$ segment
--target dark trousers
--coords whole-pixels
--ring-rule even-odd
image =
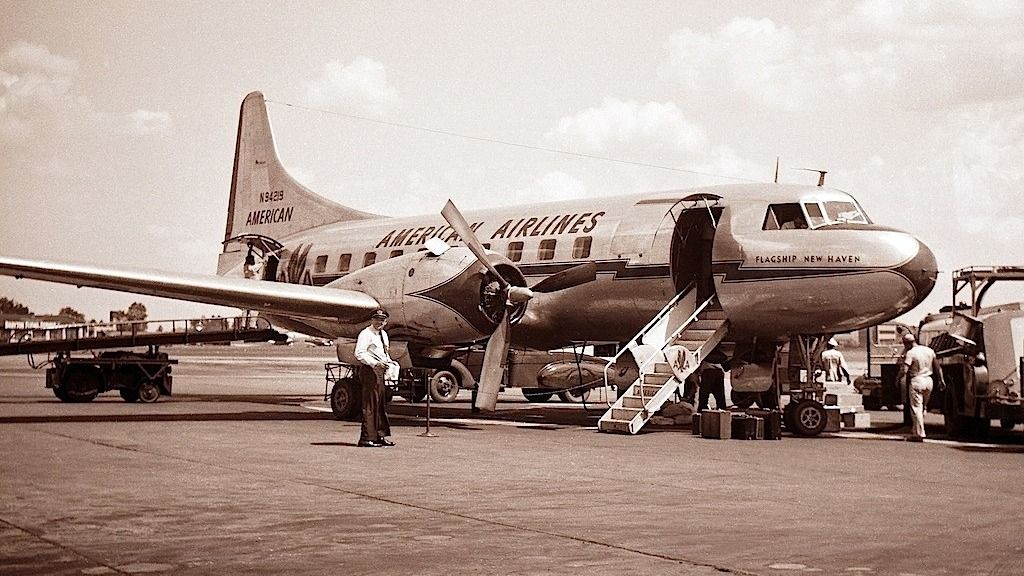
[[[724,373],[718,370],[709,369],[703,371],[700,378],[698,411],[707,409],[709,396],[714,396],[716,403],[716,408],[723,411],[726,407],[724,383]]]
[[[389,421],[386,411],[386,403],[384,379],[384,374],[375,372],[371,367],[363,365],[359,370],[360,376],[362,404],[362,421],[361,432],[359,442],[375,441],[379,438],[391,435]]]

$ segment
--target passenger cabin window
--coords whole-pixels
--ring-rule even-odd
[[[574,242],[572,256],[573,259],[578,259],[587,258],[590,256],[592,241],[592,237],[588,236],[578,237]]]
[[[397,257],[403,255],[404,251],[400,249],[396,250],[392,250],[388,258],[392,258]]]
[[[554,259],[556,240],[554,239],[545,239],[540,242],[537,255],[538,260],[550,260]]]
[[[786,204],[775,204],[769,205],[763,226],[763,230],[807,229],[808,225],[801,207],[799,203],[788,203]]]
[[[519,262],[522,258],[522,253],[524,244],[520,240],[515,242],[510,242],[507,248],[506,255],[508,259],[514,262]]]
[[[314,273],[321,273],[325,272],[327,263],[328,257],[327,255],[321,255],[316,258],[314,266]]]
[[[340,254],[338,269],[338,273],[345,273],[349,271],[351,264],[351,253]]]
[[[363,262],[362,267],[366,267],[374,264],[376,260],[376,252],[368,252],[364,254]]]

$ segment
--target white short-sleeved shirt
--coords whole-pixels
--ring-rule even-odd
[[[368,326],[359,333],[355,349],[356,358],[362,363],[371,367],[383,362],[392,362],[389,353],[389,340],[387,334],[384,330],[377,331],[372,328],[372,326]]]
[[[841,352],[835,349],[829,349],[823,352],[821,356],[825,371],[826,381],[833,381],[837,382],[842,380],[842,373],[840,370],[841,367],[849,372],[845,359]]]
[[[929,347],[923,345],[917,344],[907,351],[903,360],[904,364],[908,367],[908,375],[910,376],[912,384],[919,384],[923,385],[931,382],[933,361],[936,357],[934,351]]]

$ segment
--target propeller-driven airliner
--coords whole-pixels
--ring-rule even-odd
[[[579,343],[629,343],[671,301],[688,301],[685,317],[699,309],[716,310],[715,335],[689,336],[728,362],[770,365],[778,343],[800,335],[822,335],[859,329],[889,320],[921,303],[934,286],[938,269],[932,251],[911,234],[873,223],[852,194],[826,187],[764,183],[738,184],[512,206],[461,213],[450,201],[439,214],[396,218],[355,210],[315,194],[290,176],[278,159],[263,95],[253,91],[241,105],[225,232],[216,276],[0,256],[0,274],[24,278],[256,310],[279,328],[346,342],[355,338],[377,308],[388,310],[391,341],[405,343],[412,365],[443,367],[460,346],[487,341],[484,365],[478,383],[478,407],[493,411],[508,346],[547,350]]]

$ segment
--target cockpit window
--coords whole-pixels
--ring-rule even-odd
[[[820,205],[816,203],[805,203],[804,207],[807,213],[810,226],[813,228],[823,225],[827,222],[825,217],[822,212]]]
[[[796,203],[788,203],[786,204],[775,204],[769,205],[763,226],[763,230],[807,229],[808,225],[800,205]]]
[[[868,222],[865,216],[860,210],[858,206],[851,202],[833,201],[823,203],[830,222],[835,223],[844,223],[853,222],[866,224]]]

